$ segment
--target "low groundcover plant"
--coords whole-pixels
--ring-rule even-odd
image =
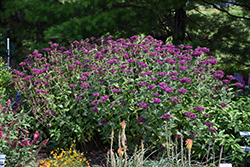
[[[181,133],[184,137],[200,143],[192,148],[193,152],[200,153],[199,157],[206,154],[206,150],[202,150],[214,133],[219,133],[223,128],[217,121],[221,118],[217,115],[226,115],[231,108],[231,99],[235,96],[231,84],[240,89],[241,83],[230,83],[235,78],[229,75],[225,76],[223,71],[214,69],[212,65],[217,64],[217,60],[211,56],[204,56],[210,49],[199,47],[194,49],[190,46],[179,45],[178,47],[169,44],[163,45],[162,41],[155,40],[150,36],[144,37],[134,36],[128,39],[112,40],[112,35],[107,38],[96,39],[92,37],[81,42],[76,41],[67,49],[56,44],[49,43],[51,48],[44,48],[44,55],[37,50],[30,54],[24,62],[20,63],[22,71],[12,70],[13,82],[11,83],[18,92],[22,93],[23,99],[21,103],[31,110],[38,123],[46,127],[46,135],[51,138],[52,142],[59,145],[68,143],[74,139],[81,142],[91,141],[97,134],[101,135],[104,142],[109,142],[108,136],[113,128],[116,133],[120,129],[117,126],[121,120],[130,120],[127,125],[128,130],[127,137],[127,145],[130,150],[143,138],[146,147],[150,145],[156,148],[167,148],[168,140],[174,140]],[[166,139],[166,128],[169,136]]]

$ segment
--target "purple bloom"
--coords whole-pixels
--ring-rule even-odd
[[[227,104],[223,103],[219,104],[222,105],[220,106],[224,108],[227,107]]]
[[[45,112],[45,115],[47,115],[51,113],[51,110],[47,110],[49,111]]]
[[[149,106],[150,105],[145,102],[139,102],[139,106],[143,108],[148,108]]]
[[[231,80],[234,80],[235,78],[231,75],[228,75],[225,77]]]
[[[120,92],[120,89],[113,89],[112,91],[116,93]]]
[[[163,152],[166,148],[167,147],[161,146],[161,150],[163,150]]]
[[[182,70],[187,71],[187,67],[183,66],[180,66],[181,71]]]
[[[102,120],[101,123],[102,124],[104,125],[108,122],[106,120]]]
[[[91,101],[91,105],[94,105],[98,104],[98,100],[93,100],[95,101]]]
[[[154,89],[155,87],[155,85],[150,85],[146,87],[149,89]]]
[[[192,80],[189,78],[184,77],[184,78],[178,80],[182,83],[189,82]]]
[[[130,92],[131,93],[136,93],[138,91],[135,89]]]
[[[209,132],[210,131],[214,133],[218,130],[215,128],[209,128]]]
[[[123,105],[127,103],[123,100],[120,100],[120,103]]]
[[[205,108],[198,106],[197,106],[194,108],[198,111],[204,111]]]
[[[104,95],[106,96],[102,96],[101,98],[102,100],[106,100],[111,96],[109,95]]]
[[[99,93],[94,93],[93,95],[94,97],[98,97],[99,95]]]
[[[174,88],[171,87],[170,89],[169,87],[165,89],[166,91],[170,93],[174,91]]]
[[[170,76],[169,78],[172,80],[176,80],[178,78],[175,76]]]
[[[224,79],[223,82],[229,84],[231,82],[228,80]]]
[[[181,135],[174,135],[174,138],[181,138]]]
[[[140,122],[143,122],[147,119],[145,118],[141,116],[141,117],[137,119],[139,123]]]
[[[179,92],[183,94],[184,94],[188,91],[184,88],[181,88],[177,90],[179,91]]]
[[[71,84],[70,87],[74,88],[76,86],[73,84]]]
[[[146,82],[141,82],[143,83],[138,83],[138,85],[143,86],[147,85],[146,84]]]
[[[195,114],[191,112],[185,112],[185,114],[184,115],[191,119],[192,119],[196,118],[196,114]]]
[[[169,74],[172,75],[177,75],[179,73],[177,72],[171,72],[170,70]]]
[[[212,121],[211,123],[207,122],[205,124],[207,125],[205,126],[212,127],[213,125]]]
[[[97,111],[98,113],[98,108],[96,107],[95,107],[91,110],[96,113]]]
[[[175,97],[172,97],[171,100],[172,101],[176,103],[177,103],[181,100]]]
[[[155,103],[160,103],[161,101],[161,99],[159,98],[154,98],[151,100]]]
[[[162,115],[162,119],[170,119],[171,115],[172,114],[166,113]]]
[[[235,85],[240,88],[244,86],[244,85],[238,82],[235,84]]]
[[[158,75],[161,76],[165,76],[166,74],[166,72],[159,72]]]
[[[157,93],[153,93],[154,96],[158,97],[162,94]]]

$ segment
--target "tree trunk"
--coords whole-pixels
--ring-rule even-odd
[[[177,9],[175,9],[175,21],[173,37],[173,44],[176,45],[183,44],[185,37],[186,25],[185,20],[186,22],[186,12],[182,6],[181,8]]]

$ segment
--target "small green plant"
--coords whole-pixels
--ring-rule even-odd
[[[65,151],[64,149],[61,149],[61,153],[57,152],[59,151],[59,148],[55,149],[57,150],[51,151],[51,153],[52,157],[46,160],[41,161],[39,167],[44,167],[42,166],[51,167],[69,167],[67,166],[74,167],[90,167],[90,166],[86,158],[85,158],[83,153],[80,153],[80,154],[74,149],[75,145],[75,141],[73,141],[73,143],[70,148],[69,151]]]
[[[7,90],[8,92],[10,88],[11,89],[13,88],[8,84],[12,82],[12,77],[10,71],[10,69],[8,69],[7,64],[3,62],[2,57],[0,57],[0,95],[2,95],[5,89],[5,93]],[[6,98],[8,97],[5,97],[5,100],[7,100]]]
[[[3,95],[0,101],[0,153],[6,155],[6,160],[5,162],[6,166],[16,167],[17,166],[22,167],[26,167],[34,165],[36,160],[36,156],[41,148],[47,144],[48,139],[41,142],[42,132],[37,131],[32,135],[29,131],[30,126],[29,123],[31,119],[26,111],[22,110],[18,107],[12,108],[11,100],[5,101]]]

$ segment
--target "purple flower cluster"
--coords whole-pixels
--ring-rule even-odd
[[[197,106],[194,108],[198,111],[204,111],[205,108],[198,106]]]
[[[145,102],[139,102],[139,106],[143,108],[148,108],[150,105]]]
[[[159,98],[154,98],[151,100],[155,103],[160,103],[161,101],[161,99]]]
[[[181,100],[175,97],[172,97],[171,100],[172,102],[177,103]]]
[[[185,112],[184,115],[191,119],[192,119],[196,118],[196,114],[195,114],[191,112]]]
[[[171,115],[172,114],[166,113],[162,115],[162,119],[170,119]]]
[[[181,88],[177,90],[179,91],[179,92],[183,94],[184,94],[188,91],[184,88]]]
[[[206,122],[206,124],[205,122],[206,126],[211,127],[213,127],[214,124],[211,122],[212,123]]]
[[[139,123],[140,122],[143,122],[147,119],[142,116],[137,119]]]
[[[182,83],[189,82],[191,82],[191,79],[189,78],[184,77],[184,78],[178,80]]]

